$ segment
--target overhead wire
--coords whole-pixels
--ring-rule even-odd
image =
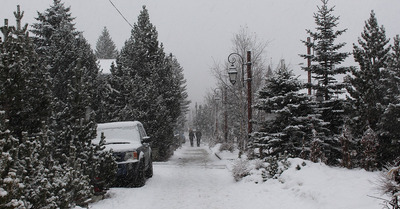
[[[115,5],[111,0],[108,1],[112,4],[112,5],[122,17],[129,25],[133,30],[134,27],[132,25],[125,17],[121,12]]]

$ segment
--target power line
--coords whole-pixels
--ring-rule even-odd
[[[130,23],[120,11],[111,0],[108,1],[112,4],[112,5],[118,12],[122,17],[129,25],[133,30],[134,28],[131,23]]]

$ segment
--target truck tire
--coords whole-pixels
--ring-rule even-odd
[[[139,165],[139,166],[136,178],[134,183],[134,187],[141,187],[145,185],[146,178],[145,175],[144,167],[144,163],[142,160]]]

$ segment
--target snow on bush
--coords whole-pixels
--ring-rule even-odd
[[[236,181],[239,181],[244,177],[248,176],[250,173],[251,169],[249,161],[246,159],[236,159],[233,164],[233,168],[232,170],[233,176]]]
[[[379,185],[379,189],[385,194],[389,196],[392,199],[384,201],[386,208],[399,209],[400,207],[400,201],[399,203],[400,197],[400,166],[395,166],[390,169],[386,172],[382,174]]]
[[[219,147],[219,151],[221,152],[225,151],[234,152],[235,148],[234,144],[230,143],[222,143]]]
[[[281,174],[290,167],[291,164],[290,163],[288,160],[288,156],[286,155],[283,156],[278,158],[276,157],[270,157],[266,158],[267,165],[265,167],[262,173],[263,181],[267,181],[269,179],[278,179]]]
[[[263,160],[257,159],[254,160],[240,159],[235,160],[233,164],[232,171],[233,176],[236,181],[239,181],[244,178],[246,182],[252,182],[256,183],[268,181],[266,180],[271,179],[278,179],[281,174],[290,167],[291,163],[288,161],[288,157],[289,156],[285,155],[278,158],[276,157],[268,157]]]

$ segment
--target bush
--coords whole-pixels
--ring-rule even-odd
[[[248,176],[250,173],[251,168],[250,167],[249,161],[244,159],[239,159],[234,162],[232,171],[234,179],[237,181],[239,181],[244,177]]]
[[[273,156],[265,158],[267,165],[263,171],[262,173],[262,177],[264,182],[268,180],[269,179],[276,179],[286,170],[290,167],[290,162],[288,161],[288,157],[290,157],[286,154],[278,157]]]
[[[397,167],[393,167],[383,174],[381,179],[380,186],[379,184],[380,189],[383,193],[388,195],[391,199],[387,201],[385,201],[387,209],[388,208],[399,209],[400,207],[399,197],[400,195],[400,166],[395,166]]]
[[[220,152],[225,151],[225,150],[231,152],[233,152],[235,148],[233,144],[231,143],[222,143],[219,149]]]

